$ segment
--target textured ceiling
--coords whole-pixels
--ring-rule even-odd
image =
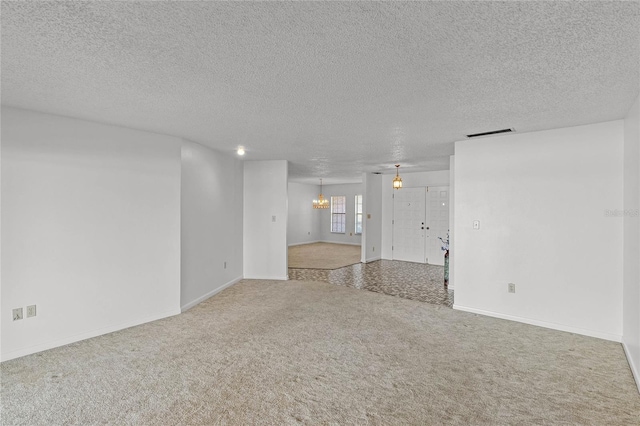
[[[513,126],[519,133],[623,118],[638,94],[640,75],[640,3],[636,2],[236,2],[32,2],[2,2],[2,104],[103,122],[178,136],[230,153],[240,144],[247,148],[246,160],[289,159],[291,180],[316,183],[321,176],[327,183],[360,181],[362,171],[392,171],[394,162],[402,165],[401,170],[446,170],[454,142],[467,134]]]

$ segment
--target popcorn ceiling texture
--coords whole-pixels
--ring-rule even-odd
[[[230,153],[239,145],[247,146],[247,159],[290,159],[290,178],[315,184],[319,176],[332,176],[326,183],[361,180],[361,171],[393,170],[393,163],[403,163],[403,170],[447,170],[454,143],[466,134],[511,127],[521,132],[585,124],[623,118],[638,94],[640,59],[640,2],[209,2],[133,2],[123,1],[76,2],[2,2],[2,104],[115,124],[182,137]]]
[[[429,425],[638,425],[640,400],[621,344],[453,310],[445,307],[323,283],[295,281],[242,281],[181,315],[1,363],[2,403],[0,423],[8,425],[112,424],[116,425],[313,424]]]

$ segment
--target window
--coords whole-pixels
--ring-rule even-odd
[[[355,234],[362,234],[362,222],[363,216],[362,199],[362,195],[356,195],[355,198]]]
[[[331,196],[331,233],[345,233],[346,203],[346,196]]]

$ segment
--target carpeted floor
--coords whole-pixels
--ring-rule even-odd
[[[2,425],[105,424],[171,425],[254,424],[332,424],[495,425],[554,424],[635,425],[640,417],[640,399],[620,344],[457,311],[441,306],[323,283],[295,281],[242,281],[181,315],[2,363]]]
[[[361,262],[361,246],[320,242],[288,247],[288,268],[315,269],[337,269]]]

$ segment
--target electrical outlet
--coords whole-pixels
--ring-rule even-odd
[[[223,268],[226,269],[227,267],[227,263],[225,260],[223,263]]]
[[[375,246],[373,246],[372,249],[373,252],[375,252]]]
[[[272,222],[276,222],[276,217],[274,214],[272,217]]]
[[[478,220],[474,220],[473,223],[473,229],[478,230],[480,229],[480,221]]]
[[[27,318],[36,316],[36,305],[30,305],[28,306],[27,307]]]
[[[23,319],[23,308],[17,308],[13,309],[13,321],[19,320]]]
[[[515,293],[515,284],[513,283],[509,283],[508,286],[508,292],[511,293]]]

